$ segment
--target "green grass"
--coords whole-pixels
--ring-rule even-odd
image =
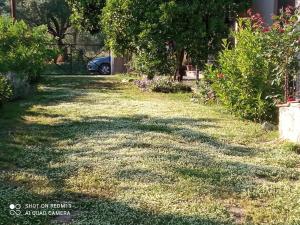
[[[206,106],[191,102],[191,94],[170,94],[142,93],[133,86],[121,82],[122,78],[107,78],[96,76],[44,76],[36,94],[30,98],[5,105],[0,111],[0,224],[7,225],[31,224],[36,225],[61,224],[65,219],[65,224],[83,225],[174,225],[269,224],[295,225],[300,224],[300,155],[291,146],[279,140],[277,132],[264,132],[259,124],[240,120],[228,114],[219,106]],[[50,216],[9,216],[9,204],[57,203],[68,202],[72,204],[72,216],[65,218]]]

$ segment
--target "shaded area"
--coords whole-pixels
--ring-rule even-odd
[[[241,209],[212,206],[217,211],[223,209],[223,217],[217,218],[204,215],[186,215],[178,213],[166,213],[160,207],[155,208],[149,203],[142,203],[137,207],[128,199],[120,202],[119,195],[130,191],[140,193],[133,196],[142,198],[141,189],[149,187],[149,196],[156,187],[166,198],[169,191],[180,196],[190,191],[189,187],[197,189],[194,195],[214,198],[216,206],[219,200],[228,197],[245,195],[249,192],[260,187],[260,181],[277,182],[284,180],[293,182],[299,180],[299,172],[284,168],[246,163],[242,160],[256,157],[265,150],[229,144],[207,134],[206,129],[219,129],[219,119],[211,118],[162,117],[145,114],[133,114],[129,116],[112,115],[98,116],[83,116],[75,120],[62,113],[50,113],[42,108],[32,112],[32,106],[53,106],[63,103],[75,103],[91,91],[98,93],[114,93],[122,91],[122,87],[112,78],[94,77],[61,76],[57,77],[44,77],[44,86],[31,100],[12,103],[0,110],[0,166],[1,170],[0,199],[1,204],[0,221],[4,221],[8,224],[49,224],[49,217],[25,218],[11,218],[8,214],[7,205],[18,200],[21,204],[69,201],[75,204],[73,224],[112,224],[116,225],[139,224],[199,224],[204,225],[235,224],[235,221],[243,221]],[[44,124],[25,121],[24,116],[41,117],[58,120],[53,124]],[[95,143],[90,146],[83,145],[89,138]],[[226,158],[227,156],[239,158],[241,162]],[[188,204],[190,199],[181,198]],[[262,196],[256,195],[252,199],[258,199]],[[236,214],[236,218],[230,218],[231,214]],[[108,144],[105,140],[112,140]],[[184,186],[185,181],[189,186]],[[54,219],[54,223],[60,222]],[[80,190],[71,189],[75,187]],[[43,194],[44,189],[48,191]]]

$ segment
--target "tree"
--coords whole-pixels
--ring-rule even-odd
[[[103,11],[102,20],[103,29],[107,37],[107,43],[112,50],[118,54],[125,54],[129,52],[135,55],[137,61],[137,65],[143,69],[147,68],[148,73],[155,74],[159,73],[168,74],[178,73],[183,65],[184,56],[186,52],[193,60],[193,64],[200,65],[208,59],[209,55],[215,54],[221,47],[222,39],[228,35],[230,18],[234,18],[240,10],[244,9],[248,4],[241,0],[217,0],[213,1],[209,0],[204,1],[194,0],[172,0],[168,1],[162,0],[108,0]]]
[[[3,15],[8,14],[9,10],[8,1],[6,0],[0,0],[0,15]]]
[[[71,26],[70,19],[71,11],[66,1],[64,0],[45,0],[47,1],[39,0],[22,0],[18,1],[17,8],[18,11],[17,15],[17,19],[22,19],[32,26],[47,25],[48,30],[51,35],[57,40],[57,43],[60,48],[63,48],[63,41],[66,36],[68,30]]]
[[[105,5],[106,0],[68,0],[68,2],[72,10],[72,22],[76,27],[89,32],[92,34],[96,34],[100,32],[101,30],[101,23],[100,25],[102,10]]]

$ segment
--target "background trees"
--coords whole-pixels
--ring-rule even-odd
[[[71,6],[72,12],[72,16],[71,18],[74,25],[93,34],[99,33],[101,30],[101,23],[100,25],[101,17],[101,13],[106,1],[104,0],[68,0],[69,5]]]
[[[70,19],[71,11],[66,1],[64,0],[48,0],[44,1],[40,0],[22,0],[17,2],[17,18],[26,21],[29,25],[33,26],[46,25],[50,34],[55,38],[59,47],[62,48],[64,38],[65,38],[68,30],[71,26]]]
[[[133,57],[133,66],[137,69],[152,76],[155,74],[172,74],[182,66],[185,54],[186,52],[195,64],[202,66],[209,57],[221,49],[221,39],[226,37],[229,31],[230,24],[236,16],[238,12],[245,9],[248,4],[241,0],[227,0],[223,1],[219,0],[212,1],[184,0],[171,0],[167,1],[159,0],[147,0],[143,1],[135,0],[109,0],[105,1],[89,0],[68,0],[72,10],[72,20],[75,25],[94,34],[103,31],[106,37],[107,44],[112,51],[116,54],[125,55]]]
[[[235,17],[237,13],[247,5],[244,1],[230,0],[223,1],[173,0],[169,1],[155,0],[147,0],[143,1],[135,0],[108,0],[103,12],[102,19],[103,30],[106,35],[108,46],[117,54],[133,54],[135,59],[135,64],[137,68],[149,74],[172,74],[182,66],[185,52],[189,55],[195,65],[201,65],[208,59],[209,55],[214,55],[221,47],[221,39],[226,37],[228,33],[230,25],[230,20]]]

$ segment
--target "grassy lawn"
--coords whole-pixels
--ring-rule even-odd
[[[120,82],[121,78],[107,78],[95,76],[47,76],[43,81],[34,97],[8,104],[0,110],[0,224],[7,225],[31,224],[36,225],[60,224],[89,225],[177,225],[265,224],[300,225],[300,155],[290,149],[288,145],[279,140],[277,132],[264,132],[260,125],[251,122],[239,120],[228,114],[220,106],[206,106],[191,102],[189,94],[168,94],[142,93],[134,87]],[[13,204],[40,204],[68,203],[72,205],[71,216],[11,216],[8,205]]]

